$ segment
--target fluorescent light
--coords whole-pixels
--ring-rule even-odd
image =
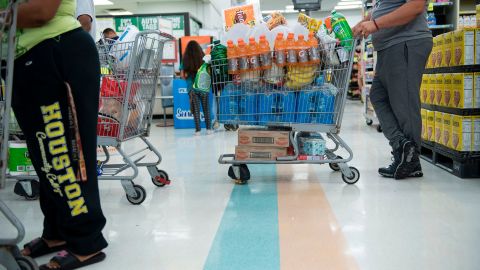
[[[280,12],[281,14],[282,10],[263,10],[262,13],[265,14],[270,14],[276,12]]]
[[[107,11],[110,15],[115,16],[129,15],[133,15],[133,13],[129,11]]]
[[[288,5],[284,7],[286,8],[284,9],[289,10],[294,10],[294,6],[292,5]]]
[[[338,5],[333,9],[338,10],[346,10],[357,9],[361,9],[362,7],[362,5],[357,5],[339,6]]]
[[[107,0],[94,0],[94,4],[95,6],[108,5],[112,5],[115,4],[111,1]]]
[[[282,13],[298,13],[298,11],[296,10],[292,10],[288,9],[286,10],[264,10],[260,13],[265,14],[270,14],[275,12]]]
[[[358,5],[362,5],[362,1],[353,1],[349,2],[340,2],[336,5],[339,6],[347,6],[351,5],[349,6],[356,5],[354,6]]]

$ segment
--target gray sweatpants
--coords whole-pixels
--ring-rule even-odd
[[[419,148],[421,144],[421,130],[422,126],[421,117],[421,105],[419,93],[423,74],[428,57],[432,49],[432,38],[423,38],[414,40],[406,41],[383,50],[378,51],[378,55],[376,67],[376,74],[373,81],[370,97],[372,103],[384,133],[393,149],[397,149],[403,139],[409,139],[416,143]]]

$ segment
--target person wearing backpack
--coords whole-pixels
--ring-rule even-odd
[[[209,88],[203,87],[199,87],[195,88],[194,85],[197,85],[196,79],[199,80],[197,77],[197,73],[202,66],[203,62],[203,58],[205,55],[200,45],[195,41],[190,41],[187,46],[184,54],[182,63],[180,67],[181,71],[181,77],[187,81],[187,88],[190,99],[190,109],[193,115],[195,124],[195,135],[199,137],[201,129],[200,117],[201,119],[200,110],[200,102],[203,109],[207,133],[208,134],[212,133],[210,116],[209,99]]]

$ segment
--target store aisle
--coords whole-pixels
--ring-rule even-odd
[[[327,166],[251,166],[252,180],[248,186],[234,186],[227,176],[227,166],[216,163],[220,153],[233,152],[236,139],[235,133],[220,132],[210,136],[193,137],[193,131],[154,127],[151,138],[165,158],[160,167],[170,174],[173,184],[165,188],[154,188],[146,172],[135,182],[147,188],[148,196],[142,206],[129,205],[119,182],[101,182],[100,187],[104,211],[108,221],[104,233],[111,245],[106,251],[108,256],[106,262],[86,269],[140,269],[185,270],[288,269],[364,269],[369,270],[402,269],[478,269],[480,261],[476,247],[480,241],[480,219],[478,208],[480,204],[480,180],[461,180],[423,161],[425,177],[419,180],[396,181],[379,177],[376,170],[391,161],[386,140],[372,128],[367,127],[362,116],[362,106],[358,103],[348,103],[341,134],[354,150],[355,156],[351,164],[361,171],[361,179],[355,186],[344,185],[339,173],[332,172]],[[12,193],[14,183],[10,181],[6,190],[0,191],[0,195],[25,223],[28,240],[40,234],[42,218],[37,202],[26,201]],[[0,237],[13,233],[0,216]],[[44,263],[50,257],[41,257],[38,262]],[[135,149],[136,144],[129,144],[127,150]]]

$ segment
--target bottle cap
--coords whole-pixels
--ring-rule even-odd
[[[298,39],[302,39],[303,40],[304,39],[304,35],[303,34],[299,34],[298,37]]]
[[[288,33],[288,39],[293,39],[294,37],[294,33]]]

